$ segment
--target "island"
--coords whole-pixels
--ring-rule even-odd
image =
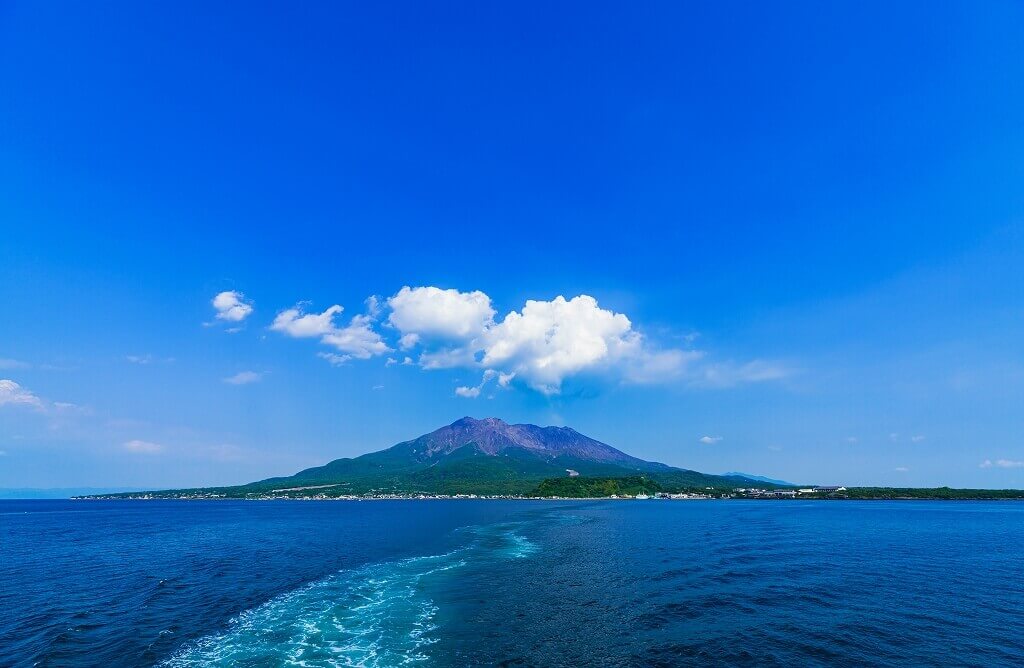
[[[76,499],[159,499],[332,500],[478,498],[517,499],[667,499],[672,500],[739,499],[771,500],[1024,499],[1024,490],[856,487],[787,484],[757,476],[741,474],[714,475],[639,459],[570,428],[508,423],[497,418],[476,419],[467,417],[429,433],[383,450],[352,458],[344,458],[285,477],[271,478],[238,486],[177,489],[86,495]]]

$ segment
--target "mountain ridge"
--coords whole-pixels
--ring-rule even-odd
[[[752,481],[787,487],[798,487],[799,485],[789,482],[765,476],[756,475],[739,472],[726,472],[726,473],[719,474],[725,477],[741,478]]]
[[[305,495],[330,496],[437,494],[528,495],[544,480],[575,475],[610,478],[651,477],[668,489],[726,489],[749,484],[746,478],[711,475],[640,459],[568,427],[510,424],[496,417],[478,419],[467,416],[419,437],[398,443],[388,448],[351,458],[339,458],[320,466],[305,469],[291,476],[273,477],[240,486],[154,492],[154,496],[181,497],[207,495],[240,498]]]

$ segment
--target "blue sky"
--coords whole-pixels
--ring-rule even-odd
[[[418,5],[113,3],[101,6],[3,2],[0,16],[0,486],[164,486],[239,483],[389,446],[466,415],[570,426],[639,456],[708,472],[743,470],[807,483],[1024,487],[1024,41],[1024,8],[1018,3],[645,3],[641,10],[617,3],[483,6],[479,2]]]

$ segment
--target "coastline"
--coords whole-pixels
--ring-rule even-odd
[[[1024,492],[1019,496],[968,496],[955,498],[939,496],[869,496],[852,498],[840,497],[757,497],[735,496],[673,499],[667,498],[657,498],[639,499],[627,496],[575,497],[537,497],[533,496],[439,495],[423,496],[413,495],[349,496],[271,496],[249,497],[208,496],[91,496],[71,497],[62,500],[79,501],[236,501],[259,502],[288,501],[318,502],[417,501],[630,501],[698,501],[711,502],[734,501],[783,502],[804,501],[829,502],[896,501],[945,501],[949,502],[970,501],[1024,501]],[[5,499],[10,500],[40,500],[36,499]]]

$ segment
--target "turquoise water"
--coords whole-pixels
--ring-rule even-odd
[[[512,502],[486,501],[275,502],[30,502],[0,502],[0,665],[107,666],[455,666],[478,665],[568,666],[787,665],[1024,665],[1024,504],[1012,502],[760,502],[726,501]]]

